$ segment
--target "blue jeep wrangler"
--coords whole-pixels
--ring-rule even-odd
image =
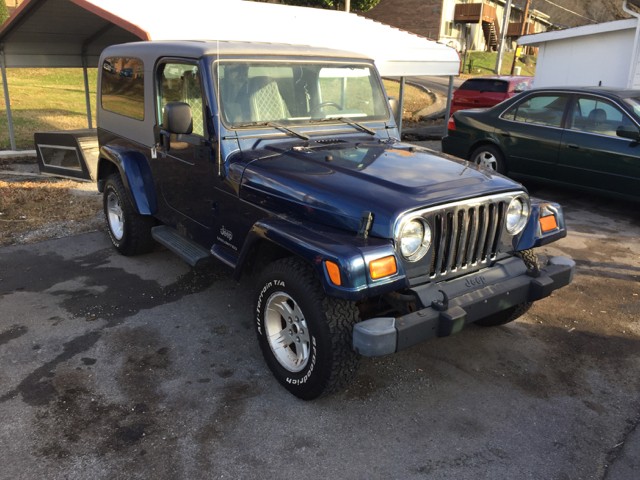
[[[467,324],[500,325],[516,319],[535,302],[571,281],[575,263],[563,256],[538,260],[532,249],[567,235],[562,210],[558,204],[532,199],[521,185],[488,170],[401,142],[390,104],[372,60],[351,53],[296,46],[234,42],[136,42],[107,48],[102,54],[98,90],[98,189],[103,192],[106,223],[114,247],[125,255],[145,253],[158,241],[193,266],[212,256],[232,268],[236,276],[251,275],[256,278],[254,325],[267,364],[281,384],[299,398],[312,399],[342,387],[353,377],[360,356],[389,355],[430,338],[454,334]]]

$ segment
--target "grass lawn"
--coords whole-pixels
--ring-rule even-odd
[[[492,75],[496,66],[497,52],[472,51],[468,52],[466,56],[461,55],[460,59],[463,64],[463,68],[462,75],[466,77],[470,76],[485,75]],[[515,66],[521,69],[520,75],[534,76],[536,66],[534,57],[526,56],[516,60]],[[510,75],[514,54],[513,52],[505,52],[503,55],[501,70],[501,75]],[[526,59],[526,63],[522,61]]]
[[[37,131],[88,128],[86,110],[82,69],[14,69],[8,68],[7,74],[17,149],[33,149],[33,134]],[[10,148],[5,104],[3,95],[0,104],[0,150]],[[89,69],[89,81],[92,111],[95,125],[95,101],[96,69]]]

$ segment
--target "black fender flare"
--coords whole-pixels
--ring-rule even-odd
[[[396,260],[398,272],[390,278],[371,280],[368,271],[368,261],[396,254],[391,241],[386,239],[360,238],[353,232],[328,232],[321,227],[316,228],[279,217],[273,217],[258,221],[253,225],[246,238],[236,264],[235,276],[238,278],[258,243],[266,241],[293,256],[300,257],[313,267],[326,293],[332,296],[352,300],[357,300],[390,291],[395,291],[408,285],[401,262]],[[335,263],[340,268],[342,283],[337,286],[331,281],[325,265],[326,260]]]
[[[100,148],[100,157],[98,165],[98,187],[101,192],[106,179],[104,173],[104,162],[109,162],[115,166],[119,172],[132,204],[138,213],[144,215],[153,215],[157,210],[157,198],[152,175],[147,159],[141,152],[124,148],[119,146],[104,146]]]

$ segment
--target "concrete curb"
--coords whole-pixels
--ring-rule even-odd
[[[31,158],[36,158],[36,151],[34,150],[12,151],[14,150],[4,150],[0,152],[0,159],[8,159]]]

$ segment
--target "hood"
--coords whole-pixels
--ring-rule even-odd
[[[301,221],[318,223],[357,232],[363,212],[371,211],[374,217],[371,235],[391,239],[395,221],[401,213],[474,197],[520,189],[520,185],[500,175],[480,169],[466,161],[444,156],[433,151],[402,143],[389,144],[372,142],[356,144],[336,144],[325,146],[294,147],[285,151],[264,150],[251,152],[252,161],[245,158],[239,194],[242,198],[275,213],[294,217]]]

